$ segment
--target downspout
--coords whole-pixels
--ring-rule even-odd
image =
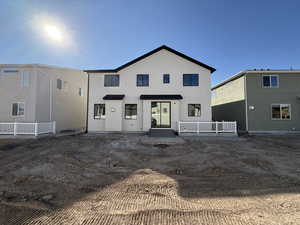
[[[244,78],[245,76],[244,81],[244,88],[245,102],[245,106],[246,122],[246,131],[247,133],[249,128],[248,125],[249,127],[248,118],[248,106],[247,91],[247,73],[245,73]]]
[[[87,104],[86,119],[86,132],[84,133],[88,133],[88,122],[89,108],[89,93],[90,93],[89,89],[89,85],[90,77],[88,72],[87,74],[88,79],[87,86]]]

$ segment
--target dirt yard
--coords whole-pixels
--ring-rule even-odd
[[[43,138],[35,140],[0,140],[0,225],[28,224],[35,225],[56,225],[67,224],[89,225],[93,224],[106,225],[224,225],[259,225],[300,225],[300,136],[265,136],[222,139],[205,139],[189,138],[171,143],[163,144],[146,136],[128,135],[101,135],[99,136],[78,136]]]

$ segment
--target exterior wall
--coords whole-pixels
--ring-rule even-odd
[[[243,100],[245,100],[245,93],[244,80],[245,80],[244,76],[243,76],[224,85],[212,91],[212,106],[228,103],[235,102]]]
[[[89,92],[88,128],[90,132],[105,131],[105,122],[102,120],[94,120],[94,104],[106,103],[102,98],[108,94],[126,94],[123,103],[123,112],[126,104],[138,104],[138,117],[136,121],[131,121],[123,119],[122,131],[147,131],[151,125],[151,101],[139,99],[141,94],[179,94],[183,96],[183,99],[179,101],[172,101],[171,113],[172,123],[172,129],[177,129],[177,120],[190,121],[196,120],[199,121],[211,121],[211,97],[210,92],[211,76],[211,72],[205,68],[201,67],[166,50],[162,50],[118,72],[120,76],[120,87],[104,87],[104,74],[117,74],[115,73],[90,73]],[[189,87],[183,86],[183,73],[195,73],[199,74],[199,86],[195,87]],[[187,104],[201,104],[202,109],[202,113],[201,117],[188,117]],[[136,74],[149,74],[149,87],[136,87]],[[164,84],[163,82],[163,74],[170,74],[170,84]]]
[[[270,72],[269,74],[275,75],[279,75],[279,88],[263,88],[262,85],[262,73],[256,72],[258,73],[251,73],[247,74],[247,88],[248,116],[249,132],[268,131],[300,131],[300,100],[296,97],[300,95],[300,90],[299,86],[300,82],[300,73],[274,73]],[[271,104],[291,104],[291,120],[272,120],[271,115]],[[248,106],[254,106],[254,110],[250,110]],[[269,73],[264,72],[263,74],[266,75]]]
[[[27,122],[35,122],[35,112],[36,90],[36,81],[37,77],[35,71],[33,67],[27,67],[21,68],[17,66],[13,65],[10,66],[6,65],[0,65],[0,100],[1,104],[0,111],[0,122],[12,122],[16,121]],[[12,104],[20,102],[25,103],[25,116],[12,116]],[[29,87],[21,87],[21,75],[23,71],[29,72]],[[13,69],[19,71],[15,73],[9,72],[10,73],[5,73],[2,71],[7,69]]]
[[[245,91],[245,78],[244,76],[217,88],[212,91],[213,95],[212,96],[212,116],[214,121],[237,121],[238,131],[246,131],[246,126]]]
[[[242,101],[236,101],[228,103],[212,106],[212,112],[213,120],[216,121],[237,121],[238,132],[239,131],[246,131],[246,111],[245,100],[240,100]]]
[[[37,107],[36,109],[37,121],[41,122],[48,121],[56,121],[57,133],[66,130],[85,130],[86,124],[87,102],[87,74],[82,71],[70,69],[51,67],[46,67],[44,68],[38,68],[37,72],[38,74],[38,81],[39,85],[38,90],[39,95],[37,98]],[[67,80],[67,88],[59,89],[57,87],[57,79],[61,79],[63,82]],[[79,96],[79,88],[83,88],[83,96]]]

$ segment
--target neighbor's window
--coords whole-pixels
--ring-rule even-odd
[[[188,104],[188,116],[191,117],[200,117],[201,115],[201,104]]]
[[[81,88],[79,88],[78,92],[79,96],[83,96],[83,89]]]
[[[183,86],[199,86],[199,75],[197,74],[183,74]]]
[[[266,88],[275,88],[279,86],[278,77],[278,75],[264,75],[263,78],[263,87]]]
[[[137,77],[137,86],[149,86],[149,75],[147,74],[138,74]]]
[[[272,119],[277,120],[290,120],[291,118],[291,105],[289,104],[272,104]]]
[[[105,104],[94,104],[94,119],[105,119]]]
[[[119,75],[105,75],[104,78],[104,86],[107,87],[118,87],[119,85]]]
[[[25,104],[23,103],[13,103],[12,106],[12,116],[24,116],[25,110]]]
[[[137,104],[125,104],[125,119],[127,119],[136,120],[137,118]]]
[[[26,88],[24,87],[29,87],[30,77],[30,72],[28,71],[23,71],[21,74],[21,87]]]
[[[170,75],[168,74],[164,74],[163,77],[163,82],[164,84],[169,83],[170,83]]]
[[[57,79],[57,89],[61,90],[62,88],[62,80],[61,79]]]

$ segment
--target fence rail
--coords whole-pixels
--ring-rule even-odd
[[[179,135],[182,133],[190,133],[194,134],[209,133],[217,133],[215,134],[224,133],[232,133],[237,134],[237,122],[235,121],[227,121],[217,122],[219,121],[212,122],[192,121],[179,121],[178,124],[178,131]]]
[[[8,122],[0,123],[0,135],[33,135],[37,136],[43,134],[51,133],[55,134],[56,130],[56,122],[54,121],[52,122],[30,123],[22,122],[16,122],[10,123]]]

